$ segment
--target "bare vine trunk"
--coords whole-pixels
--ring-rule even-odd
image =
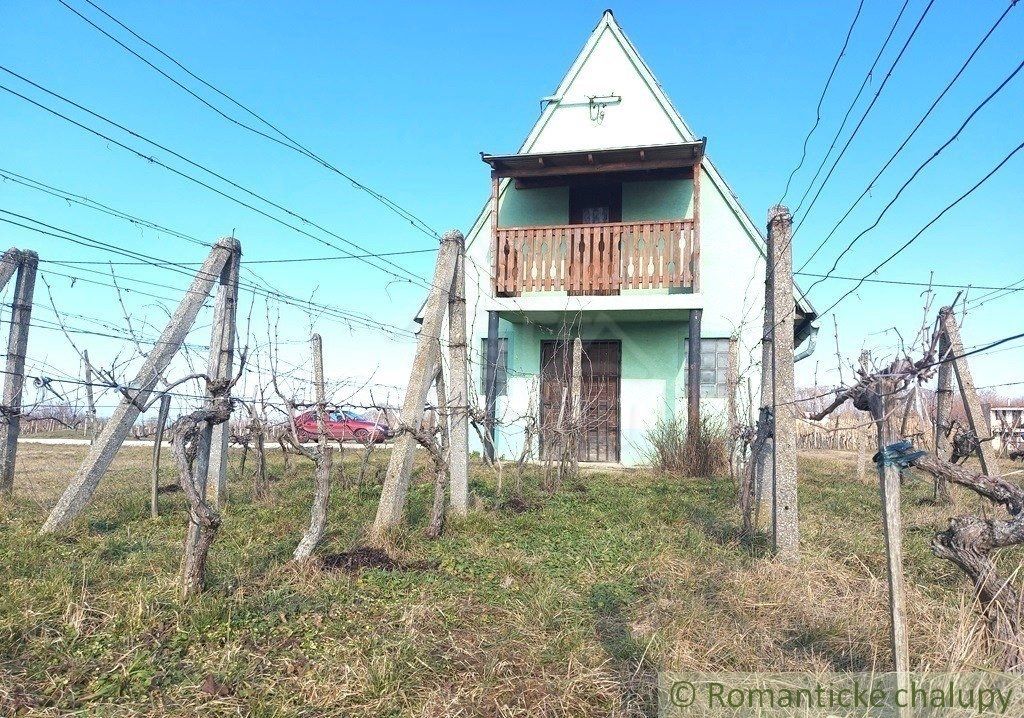
[[[433,499],[429,523],[425,533],[428,538],[437,538],[443,530],[447,500],[446,485],[448,476],[447,465],[450,454],[449,423],[448,418],[448,400],[443,368],[439,362],[435,380],[435,385],[437,397],[438,434],[440,435],[440,448],[436,446],[432,440],[427,448],[430,453],[435,465],[435,479]]]
[[[443,530],[447,496],[445,484],[446,482],[446,473],[442,465],[435,468],[435,478],[433,500],[429,522],[425,533],[428,538],[438,538]]]
[[[268,490],[267,467],[266,462],[265,439],[264,431],[261,426],[259,431],[255,433],[254,459],[256,463],[256,466],[253,478],[253,496],[254,500],[260,500],[265,498]]]
[[[769,443],[771,435],[770,417],[763,410],[756,426],[756,432],[751,442],[750,459],[741,478],[741,485],[739,493],[739,502],[743,524],[743,534],[748,537],[752,536],[759,522],[758,514],[763,496],[763,480],[769,452]]]
[[[204,587],[208,552],[213,543],[221,522],[221,516],[207,501],[202,490],[196,485],[193,467],[200,437],[205,429],[228,420],[231,412],[230,396],[218,396],[215,392],[212,407],[197,410],[178,419],[172,427],[172,452],[178,468],[179,482],[189,506],[189,524],[185,540],[180,581],[181,596],[184,601],[201,592]]]
[[[324,443],[317,448],[314,459],[315,463],[314,495],[311,507],[311,516],[310,525],[300,541],[293,555],[293,559],[297,561],[309,558],[322,539],[325,532],[330,491],[330,475],[333,458],[333,448],[328,446]]]
[[[1022,603],[1020,594],[1008,578],[999,575],[991,553],[997,549],[1024,543],[1024,489],[1004,479],[975,472],[927,453],[913,461],[914,466],[931,474],[936,478],[963,486],[1005,508],[1011,516],[1011,520],[991,519],[974,516],[952,517],[947,529],[936,534],[932,542],[933,554],[957,565],[971,580],[989,626],[992,638],[1001,646],[1003,670],[1017,672],[1024,671],[1024,633],[1021,626]]]

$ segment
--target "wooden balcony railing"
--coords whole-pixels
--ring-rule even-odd
[[[577,295],[617,294],[621,289],[664,288],[699,288],[699,244],[693,219],[670,221],[498,228],[494,230],[494,249],[495,291],[497,296],[513,296],[532,291],[563,291]]]

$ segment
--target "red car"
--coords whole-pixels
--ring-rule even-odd
[[[377,419],[343,410],[328,410],[325,424],[328,437],[333,440],[349,441],[354,440],[364,444],[381,443],[392,436],[389,427]],[[316,441],[318,434],[317,418],[314,409],[297,416],[295,424],[300,442]]]

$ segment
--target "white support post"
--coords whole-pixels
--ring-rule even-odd
[[[6,370],[4,381],[0,421],[0,494],[10,493],[13,488],[18,436],[20,432],[20,420],[22,393],[25,378],[24,371],[38,257],[34,251],[17,251],[17,274],[7,352]],[[8,257],[5,253],[3,260],[4,269],[0,281],[9,270]]]
[[[780,204],[769,211],[768,229],[769,261],[768,270],[772,277],[772,402],[774,424],[773,439],[773,536],[776,555],[783,561],[794,562],[799,560],[798,492],[797,487],[794,361],[794,326],[795,304],[792,276],[792,217],[788,209]]]
[[[236,241],[221,240],[213,248],[196,275],[178,307],[161,334],[134,380],[122,389],[122,398],[76,474],[41,528],[40,533],[52,532],[64,527],[85,507],[123,442],[149,399],[154,387],[182,345],[215,281],[236,250]]]
[[[452,511],[455,515],[464,516],[468,513],[469,500],[468,479],[469,431],[467,334],[466,320],[465,271],[465,240],[461,233],[454,229],[450,234],[457,248],[453,284],[448,306],[449,362],[451,400],[447,402],[451,412],[450,422],[450,445],[447,453],[450,479],[450,498]]]
[[[442,239],[432,284],[423,311],[423,323],[419,334],[416,351],[402,408],[398,429],[399,433],[393,444],[376,517],[370,531],[370,541],[378,543],[384,542],[387,532],[400,524],[405,517],[410,477],[416,443],[411,433],[419,430],[429,389],[433,383],[439,358],[438,342],[452,285],[458,249],[458,243],[453,232],[447,232]]]
[[[214,321],[212,330],[207,374],[212,380],[229,381],[233,378],[238,289],[241,255],[241,247],[237,239],[232,237],[221,240],[232,245],[232,255],[221,271],[214,308]],[[227,471],[230,425],[230,420],[205,428],[196,460],[195,482],[214,508],[221,508],[227,499]],[[212,408],[212,396],[207,402]],[[211,467],[213,475],[210,481]]]

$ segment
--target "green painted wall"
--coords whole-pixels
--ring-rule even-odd
[[[623,222],[658,221],[692,217],[693,185],[692,180],[654,180],[623,183]],[[569,191],[567,187],[558,187],[517,190],[513,183],[508,185],[501,204],[499,219],[501,227],[554,225],[569,223]]]
[[[623,222],[672,220],[692,216],[693,184],[691,180],[653,180],[640,182],[628,182],[623,184]]]
[[[499,222],[501,227],[538,226],[564,224],[568,224],[569,192],[568,187],[555,187],[517,190],[511,181],[506,190],[500,207]]]
[[[684,361],[684,352],[688,329],[687,321],[643,321],[617,322],[602,314],[584,320],[580,335],[585,340],[618,339],[622,347],[622,370],[620,408],[621,440],[621,461],[629,466],[643,463],[647,453],[645,433],[657,420],[685,410],[686,367]],[[509,338],[509,396],[499,398],[499,412],[511,417],[524,414],[531,392],[529,383],[536,383],[540,367],[540,349],[542,340],[553,338],[554,326],[544,328],[530,324],[515,324],[501,320],[499,334]],[[496,441],[498,453],[507,456],[518,456],[523,441],[520,426],[498,426]]]

